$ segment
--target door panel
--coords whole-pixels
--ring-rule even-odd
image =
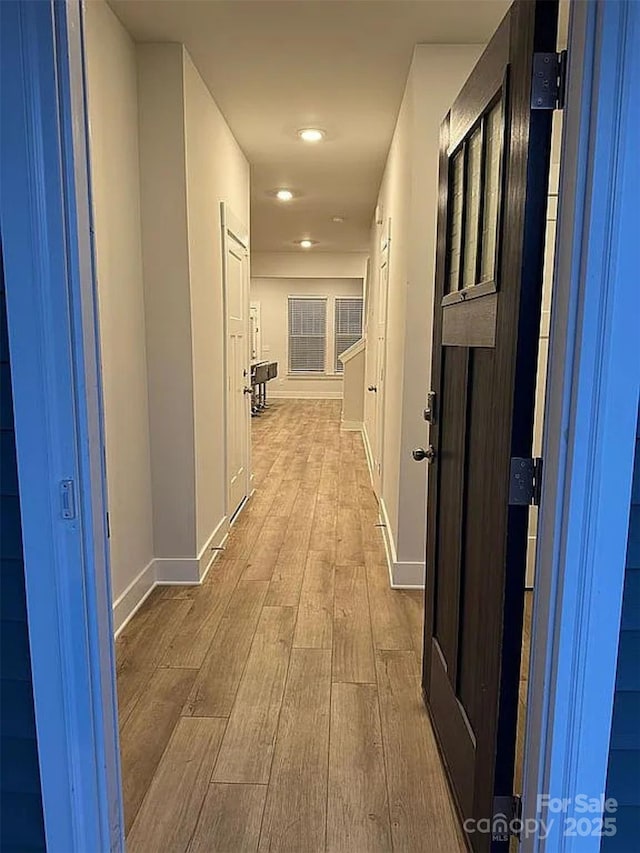
[[[223,220],[226,327],[227,413],[227,513],[231,519],[249,494],[250,470],[250,397],[245,391],[249,384],[250,366],[248,249],[242,235],[242,230],[237,224],[234,228],[232,216],[222,207]]]
[[[466,420],[465,416],[468,375],[468,351],[461,348],[449,348],[445,353],[450,379],[443,391],[441,402],[441,417],[443,422],[452,424],[452,428],[443,433],[439,456],[440,460],[440,488],[441,500],[450,510],[442,517],[439,544],[441,558],[444,563],[455,565],[459,563],[462,544],[462,523]],[[460,594],[460,579],[457,573],[443,573],[438,579],[434,631],[442,653],[450,668],[451,677],[454,681],[457,659],[458,631],[458,605]]]
[[[427,520],[427,579],[423,690],[459,809],[463,818],[491,818],[494,797],[512,795],[527,534],[528,507],[508,505],[510,459],[531,454],[550,144],[551,112],[530,110],[531,69],[534,51],[554,52],[558,3],[516,0],[462,90],[442,126],[432,373],[432,387],[438,403],[429,436],[437,454],[430,468]],[[508,839],[473,832],[469,839],[475,851],[508,849]]]

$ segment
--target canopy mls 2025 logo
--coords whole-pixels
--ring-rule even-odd
[[[470,819],[465,820],[463,826],[468,834],[490,834],[493,841],[507,841],[512,835],[522,839],[533,838],[546,839],[558,821],[562,823],[561,831],[562,837],[610,837],[615,835],[617,831],[615,814],[618,808],[618,801],[612,798],[606,798],[603,793],[597,797],[591,797],[585,794],[579,794],[574,798],[557,798],[544,794],[537,797],[537,817],[524,819],[499,813],[490,818]]]

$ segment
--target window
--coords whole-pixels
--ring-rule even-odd
[[[336,373],[342,373],[345,367],[338,357],[362,337],[363,308],[363,298],[335,298],[335,338],[334,369]]]
[[[447,276],[445,300],[449,303],[460,299],[458,291],[484,284],[484,292],[493,292],[497,287],[497,265],[498,231],[500,214],[504,131],[503,102],[501,98],[481,118],[478,124],[460,144],[450,160],[449,182],[450,190],[448,218]]]
[[[324,373],[326,364],[327,306],[325,298],[310,297],[306,298],[294,297],[289,297],[288,303],[289,321],[289,373]]]

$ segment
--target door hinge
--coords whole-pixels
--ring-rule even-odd
[[[436,405],[437,397],[436,392],[430,391],[427,395],[427,400],[426,407],[423,412],[423,416],[425,421],[432,425],[436,424],[437,416]]]
[[[65,479],[60,482],[60,492],[61,514],[62,518],[66,520],[72,520],[76,518],[76,510],[75,487],[74,479]]]
[[[564,108],[566,79],[567,50],[563,50],[559,53],[549,52],[538,52],[533,54],[533,65],[531,99],[531,110],[555,110]]]
[[[522,811],[522,803],[520,795],[504,795],[502,796],[494,796],[493,801],[492,834],[492,841],[499,841],[508,842],[511,835],[519,839],[520,835],[518,829],[520,825]]]
[[[111,534],[110,527],[110,516],[109,511],[106,511],[106,535],[109,540]]]
[[[530,458],[512,457],[510,467],[509,496],[509,506],[533,505],[538,506],[540,502],[540,498],[542,478],[542,458]]]

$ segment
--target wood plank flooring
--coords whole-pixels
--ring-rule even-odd
[[[340,401],[275,401],[252,425],[255,492],[234,525],[224,549],[201,587],[167,587],[155,590],[116,641],[127,850],[142,853],[250,853],[261,851],[373,853],[377,851],[465,851],[419,685],[423,595],[390,589],[382,540],[361,435],[339,432]]]

